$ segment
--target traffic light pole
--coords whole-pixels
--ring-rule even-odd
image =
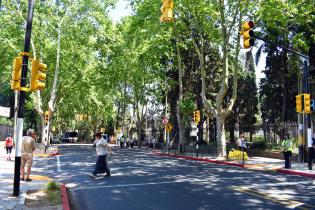
[[[18,104],[18,109],[16,129],[17,138],[16,141],[16,152],[15,156],[14,177],[13,192],[13,196],[19,196],[20,186],[20,177],[21,155],[22,138],[23,132],[23,122],[25,106],[25,97],[26,93],[23,89],[23,91],[20,91],[19,103]],[[28,62],[30,49],[30,42],[32,27],[33,12],[34,6],[34,1],[36,0],[29,0],[28,9],[28,15],[26,25],[26,29],[24,47],[24,52],[20,53],[23,57],[22,69],[21,78],[21,87],[22,89],[26,87],[28,66]]]
[[[299,160],[305,163],[307,159],[308,161],[310,171],[312,168],[311,158],[310,151],[312,141],[311,122],[311,114],[306,112],[305,117],[305,122],[303,118],[303,122],[307,125],[305,126],[299,124],[299,143],[303,143],[299,145]],[[285,46],[275,43],[271,41],[255,35],[252,36],[256,38],[265,42],[279,47],[299,56],[305,59],[303,65],[303,82],[304,84],[303,89],[305,93],[311,93],[308,82],[309,77],[308,64],[310,57],[301,53],[295,51]],[[301,132],[302,133],[303,133],[302,126],[304,130],[304,128],[307,127],[305,132],[304,133],[304,138],[302,142]],[[308,159],[306,153],[307,155],[308,152]],[[304,114],[303,117],[304,119]]]
[[[286,50],[290,52],[300,56],[308,60],[309,60],[309,56],[302,54],[291,49],[287,47],[273,42],[258,36],[254,35],[253,37],[255,37],[255,38],[263,41],[270,44],[277,46]]]
[[[304,142],[303,152],[305,157],[304,162],[308,161],[309,169],[312,170],[312,164],[311,162],[312,160],[310,156],[310,148],[312,145],[312,139],[311,120],[311,115],[310,113],[306,113],[306,117],[307,131],[306,135],[307,137],[307,141]],[[308,61],[304,61],[304,76],[305,74],[304,81],[304,90],[306,93],[310,93],[311,91],[310,92],[308,77],[309,79]],[[307,157],[309,158],[306,158]]]

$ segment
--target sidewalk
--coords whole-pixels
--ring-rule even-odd
[[[23,209],[23,204],[24,206],[26,192],[30,190],[39,190],[45,188],[45,186],[50,179],[49,177],[37,175],[38,174],[36,168],[32,168],[32,172],[30,178],[34,181],[28,182],[20,181],[20,195],[17,197],[12,196],[13,190],[14,168],[14,162],[15,150],[12,151],[13,160],[9,161],[6,160],[6,152],[4,148],[3,142],[0,142],[0,210],[6,210],[17,209],[15,210]],[[58,154],[58,150],[57,147],[51,147],[48,149],[46,154],[44,154],[44,147],[40,145],[36,145],[36,151],[34,156],[35,162],[40,158],[51,156]]]
[[[284,169],[284,160],[270,158],[260,157],[250,157],[243,165],[242,160],[228,160],[216,159],[212,157],[203,155],[203,157],[196,157],[196,153],[190,153],[182,155],[163,153],[158,150],[153,150],[153,154],[161,156],[165,156],[170,157],[187,159],[191,160],[200,161],[218,164],[235,166],[238,167],[245,168],[250,170],[271,171],[285,174],[296,175],[307,177],[315,179],[315,165],[313,162],[313,170],[308,170],[308,163],[299,163],[293,162],[291,165],[291,169]]]

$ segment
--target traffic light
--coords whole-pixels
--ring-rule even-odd
[[[13,64],[12,76],[11,85],[11,89],[14,90],[20,90],[21,84],[21,78],[22,62],[22,57],[16,57],[15,59],[14,57]]]
[[[200,112],[201,111],[198,110],[194,111],[194,121],[195,123],[199,123],[200,121]]]
[[[44,116],[45,120],[45,125],[46,123],[46,126],[49,121],[49,111],[45,111],[44,115],[46,116]]]
[[[252,21],[248,21],[243,23],[243,45],[244,49],[247,49],[253,46],[255,42],[253,38],[254,36],[254,30],[253,32],[254,22]]]
[[[161,12],[162,14],[160,18],[160,21],[163,22],[169,22],[173,21],[173,9],[174,5],[173,0],[162,0],[163,4],[161,8]]]
[[[303,94],[298,94],[300,95],[296,95],[296,112],[298,113],[302,113],[303,111]]]
[[[304,112],[307,113],[311,113],[311,98],[310,94],[304,94]]]
[[[47,69],[47,65],[39,62],[39,60],[35,59],[33,60],[32,61],[31,81],[30,88],[31,91],[40,90],[44,89],[45,87],[46,74],[44,73]]]

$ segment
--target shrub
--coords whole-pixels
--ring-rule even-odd
[[[48,191],[55,191],[60,190],[60,188],[58,184],[54,181],[48,181],[46,189]]]

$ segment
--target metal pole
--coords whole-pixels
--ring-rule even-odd
[[[167,131],[167,150],[169,155],[169,143],[170,133],[169,135],[170,131]]]
[[[242,163],[244,166],[244,144],[242,147]]]
[[[199,143],[198,134],[197,132],[196,141],[196,155],[198,158],[199,152]]]
[[[305,154],[308,154],[307,158],[309,169],[310,170],[312,170],[312,160],[311,156],[312,138],[311,121],[311,115],[309,112],[307,115],[306,113],[307,121],[307,140],[304,145],[305,145]],[[305,59],[304,63],[304,67],[306,75],[306,92],[309,93],[310,93],[309,83],[308,78],[309,80],[309,74],[308,63]],[[305,156],[306,158],[306,155]]]
[[[20,186],[20,177],[21,155],[22,138],[23,126],[23,122],[25,106],[25,98],[26,92],[24,91],[20,91],[19,104],[17,119],[16,131],[17,135],[16,142],[16,151],[15,158],[14,175],[13,196],[19,196]],[[35,0],[29,0],[28,11],[28,16],[27,18],[26,29],[24,47],[24,52],[22,53],[23,57],[22,67],[21,80],[21,88],[27,87],[26,86],[27,75],[28,67],[28,62],[29,56],[28,54],[30,50],[30,40],[31,36],[32,24],[34,4]]]
[[[269,40],[267,40],[258,36],[254,35],[254,37],[267,43],[277,46],[286,50],[290,52],[298,55],[304,58],[309,60],[309,57],[308,56],[301,53],[295,51],[289,48],[279,44],[273,42]]]

